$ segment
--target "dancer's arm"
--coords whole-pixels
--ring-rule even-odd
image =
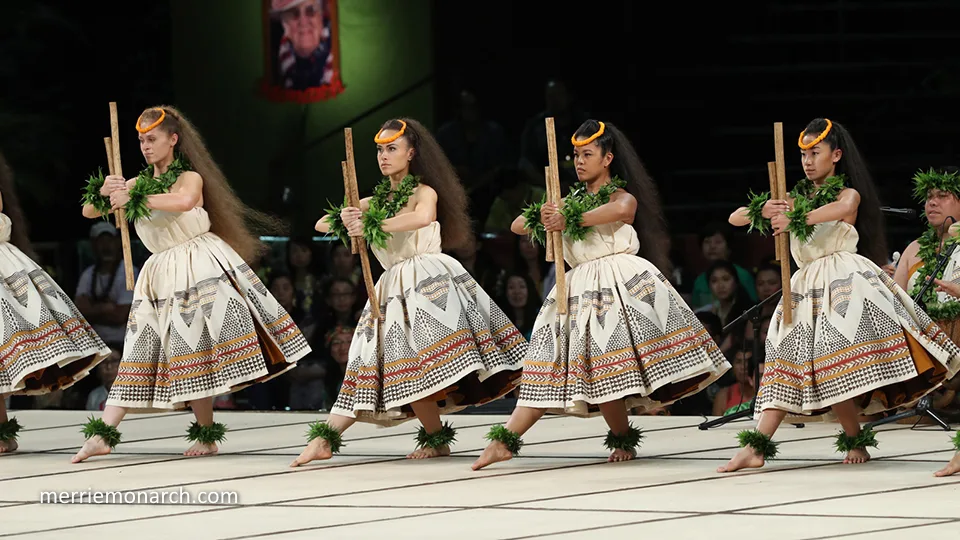
[[[609,202],[587,212],[583,213],[580,225],[584,227],[589,227],[604,224],[613,223],[621,221],[627,224],[632,224],[634,220],[638,203],[634,196],[627,192],[622,190],[618,190],[611,195]]]
[[[432,187],[425,185],[419,185],[415,193],[416,198],[412,212],[398,215],[384,220],[382,226],[383,232],[390,233],[412,231],[425,227],[436,220],[437,212],[437,193]]]
[[[101,218],[102,214],[95,210],[91,204],[84,204],[82,208],[82,213],[83,217],[90,219],[94,219]],[[113,214],[112,208],[108,214]]]
[[[330,221],[329,223],[330,214],[326,214],[319,219],[315,226],[315,231],[326,234],[330,232]],[[372,197],[367,197],[360,200],[360,212],[366,211],[369,207],[369,202]]]
[[[512,222],[511,227],[511,232],[518,235],[528,235],[529,231],[525,228],[526,220],[523,215],[520,215]]]
[[[789,200],[769,200],[763,205],[762,217],[766,219],[771,219],[777,214],[789,211],[791,207]],[[736,210],[729,216],[728,221],[731,225],[739,227],[751,225],[751,221],[749,215],[749,210],[747,206],[742,206]]]
[[[104,182],[100,190],[100,195],[109,198],[114,191],[125,189],[127,182],[123,177],[115,175],[110,175],[104,178]],[[82,215],[89,219],[94,219],[101,218],[105,215],[100,212],[91,204],[84,204],[82,208]],[[107,215],[114,213],[112,208],[107,213]]]
[[[168,193],[150,195],[146,197],[146,207],[151,210],[157,210],[171,212],[186,212],[193,209],[201,202],[203,181],[200,175],[192,171],[186,171],[181,174]],[[131,179],[125,189],[114,191],[110,196],[113,210],[124,207],[130,199],[129,190],[135,185]]]
[[[840,193],[836,201],[820,207],[809,212],[806,220],[807,224],[812,225],[833,221],[844,221],[851,223],[855,220],[860,201],[860,195],[855,189],[847,188]]]
[[[902,289],[906,290],[908,285],[910,269],[918,262],[919,242],[915,240],[905,249],[898,262],[894,276],[894,280]]]

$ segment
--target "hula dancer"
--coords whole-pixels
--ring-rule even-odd
[[[579,417],[602,415],[610,428],[604,444],[611,452],[609,462],[634,459],[643,434],[627,421],[629,409],[655,410],[706,388],[731,367],[692,311],[665,277],[668,266],[665,229],[656,188],[628,139],[612,124],[588,120],[571,136],[578,181],[559,207],[550,203],[533,204],[514,221],[512,231],[544,244],[546,231],[563,231],[563,253],[572,270],[567,274],[568,298],[556,299],[556,287],[549,294],[537,318],[525,359],[518,405],[505,426],[494,426],[486,437],[492,441],[472,467],[475,471],[495,462],[511,459],[521,448],[523,434],[547,411]],[[559,314],[557,301],[568,303],[567,314]]]
[[[439,416],[498,399],[516,388],[527,343],[514,325],[458,261],[441,252],[441,248],[460,247],[472,241],[466,208],[467,198],[454,169],[431,134],[418,122],[407,118],[388,120],[374,139],[383,178],[372,196],[360,200],[360,208],[344,206],[332,209],[316,223],[316,231],[335,234],[346,243],[351,236],[365,238],[385,270],[375,287],[382,318],[374,321],[368,300],[351,343],[345,377],[338,397],[326,422],[313,424],[308,434],[308,445],[291,467],[330,457],[342,447],[342,433],[357,420],[388,427],[417,418],[422,425],[416,438],[418,448],[407,457],[417,459],[449,455],[456,431],[448,424],[442,424]]]
[[[300,330],[247,264],[259,256],[262,244],[244,223],[245,216],[271,228],[273,220],[246,207],[235,195],[192,124],[172,106],[147,108],[136,123],[142,153],[148,165],[135,180],[126,181],[120,176],[90,178],[82,214],[91,219],[103,218],[114,209],[125,208],[128,220],[135,223],[139,238],[152,253],[140,271],[135,287],[119,371],[109,393],[102,419],[91,419],[82,431],[88,438],[72,462],[107,453],[120,441],[119,423],[127,412],[144,412],[182,409],[190,405],[197,420],[188,428],[187,439],[194,443],[184,454],[192,456],[216,453],[227,427],[213,421],[213,398],[277,376],[293,367],[310,349]]]
[[[838,123],[820,117],[810,122],[797,141],[806,177],[797,183],[786,200],[769,200],[769,193],[753,196],[749,204],[730,215],[730,224],[791,236],[791,253],[800,268],[791,278],[793,320],[789,327],[783,323],[783,304],[778,305],[768,332],[764,372],[757,398],[758,428],[738,434],[743,449],[717,472],[729,472],[748,467],[760,467],[778,452],[772,436],[787,414],[814,416],[833,411],[842,427],[836,441],[837,450],[845,454],[844,463],[864,463],[871,458],[865,447],[877,445],[873,430],[861,430],[858,414],[872,414],[906,405],[928,393],[960,368],[960,350],[880,267],[887,259],[883,222],[877,195],[867,168],[849,132]]]
[[[936,268],[938,256],[945,249],[954,249],[945,267],[936,275],[932,276],[934,284],[928,288],[922,299],[925,311],[947,334],[954,343],[960,343],[960,263],[960,250],[956,246],[960,229],[960,174],[955,170],[951,171],[930,169],[926,172],[919,171],[914,177],[916,199],[925,202],[925,217],[928,223],[928,230],[906,248],[899,262],[894,279],[915,298]],[[935,476],[950,476],[960,471],[960,452]],[[960,378],[954,377],[947,385],[952,386],[947,392],[955,392]],[[960,431],[951,442],[960,451]]]
[[[109,355],[110,351],[69,297],[36,262],[28,238],[26,224],[20,208],[12,173],[4,158],[0,154],[0,277],[5,285],[0,288],[0,303],[4,309],[0,321],[0,333],[5,340],[0,346],[0,454],[16,451],[20,425],[16,418],[8,417],[4,399],[8,394],[39,395],[70,387]]]

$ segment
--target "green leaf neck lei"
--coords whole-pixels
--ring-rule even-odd
[[[138,174],[134,185],[129,192],[130,199],[125,206],[127,219],[131,222],[151,217],[152,212],[147,206],[147,196],[167,193],[183,172],[192,170],[190,164],[182,154],[177,153],[166,171],[158,176],[154,177],[154,165],[149,165]]]
[[[935,228],[931,226],[918,240],[919,248],[918,257],[924,263],[917,272],[917,276],[909,294],[914,297],[918,294],[923,284],[933,272],[935,268],[940,241]],[[924,311],[935,321],[950,321],[960,318],[960,301],[952,300],[940,301],[935,286],[929,286],[922,299],[925,307]],[[948,249],[952,245],[960,244],[960,237],[954,236],[948,236],[944,242],[942,249]],[[943,279],[943,271],[941,271],[933,278],[938,279]]]
[[[363,236],[372,247],[386,249],[386,242],[393,235],[383,231],[383,222],[387,219],[394,217],[405,207],[420,182],[420,178],[408,173],[400,183],[396,190],[392,190],[392,185],[389,177],[384,177],[376,187],[370,201],[368,210],[362,215]]]
[[[626,186],[626,182],[615,175],[608,184],[603,184],[596,193],[590,192],[585,182],[579,182],[575,183],[568,195],[563,199],[563,205],[559,212],[564,218],[566,224],[564,234],[573,241],[581,241],[585,239],[591,228],[582,225],[583,215],[588,212],[608,203],[613,193]],[[529,233],[533,241],[544,246],[546,242],[546,231],[540,219],[540,211],[546,200],[545,196],[541,202],[531,204],[524,209],[522,214],[525,220],[524,227]]]
[[[807,224],[807,216],[811,211],[836,201],[845,187],[846,178],[843,174],[826,178],[822,185],[818,186],[808,178],[801,179],[789,194],[794,202],[794,208],[786,213],[789,223],[787,231],[793,234],[802,243],[808,242],[817,225]],[[765,235],[772,230],[771,220],[762,217],[762,208],[770,198],[769,191],[756,194],[751,191],[749,195],[749,202],[747,206],[747,214],[750,221],[748,232],[755,230]]]

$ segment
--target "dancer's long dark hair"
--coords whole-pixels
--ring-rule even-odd
[[[403,126],[400,120],[407,124],[403,137],[416,150],[408,168],[413,176],[421,176],[421,182],[437,191],[437,220],[440,224],[443,249],[459,248],[474,242],[467,210],[468,200],[464,189],[453,166],[432,134],[418,121],[408,118],[389,120],[382,125],[380,131],[389,130],[399,131]]]
[[[603,155],[610,151],[614,156],[610,168],[611,177],[618,176],[627,182],[626,190],[638,200],[633,224],[640,241],[640,255],[649,261],[667,276],[671,274],[670,261],[666,247],[667,231],[666,221],[661,209],[659,194],[656,185],[646,170],[631,143],[621,131],[609,122],[604,122],[604,133],[594,141],[600,148]],[[574,135],[578,138],[586,138],[598,133],[600,126],[597,120],[589,119],[578,128]]]
[[[283,234],[287,227],[276,218],[247,206],[236,194],[219,166],[210,153],[197,129],[180,111],[168,104],[144,109],[140,120],[151,123],[161,118],[160,108],[165,111],[164,120],[156,127],[169,135],[177,134],[179,138],[175,150],[183,153],[195,171],[201,176],[203,206],[210,219],[210,230],[229,245],[248,263],[253,263],[269,250],[260,240],[258,234]]]
[[[27,225],[23,215],[16,190],[12,171],[2,153],[0,153],[0,196],[2,196],[2,211],[11,221],[11,234],[10,243],[36,262],[37,257],[29,240]]]
[[[841,124],[832,120],[832,128],[823,140],[832,150],[841,149],[842,156],[835,166],[835,173],[846,175],[850,187],[859,193],[860,199],[855,226],[859,236],[858,252],[879,266],[887,264],[889,256],[884,221],[878,194],[867,165],[848,130]],[[805,135],[818,135],[827,129],[827,121],[823,118],[816,118],[807,125],[804,131]]]

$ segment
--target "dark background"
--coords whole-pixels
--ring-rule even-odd
[[[516,153],[523,123],[544,108],[544,83],[551,77],[562,77],[574,91],[579,107],[626,130],[659,185],[673,233],[694,233],[705,219],[725,216],[745,199],[747,189],[766,187],[766,162],[773,160],[773,122],[784,122],[789,182],[799,175],[793,142],[808,120],[822,115],[847,125],[872,168],[884,205],[918,207],[909,197],[911,175],[918,169],[957,163],[960,34],[955,31],[960,2],[839,2],[639,3],[608,1],[568,4],[502,1],[476,3],[433,1],[431,19],[424,29],[395,24],[389,45],[402,49],[410,33],[430,31],[433,53],[430,81],[434,127],[454,116],[458,91],[467,87],[477,93],[486,116],[504,126]],[[122,126],[131,125],[145,104],[178,103],[172,44],[188,37],[177,34],[174,15],[180,2],[168,0],[116,4],[40,1],[5,3],[0,11],[0,146],[15,170],[34,240],[60,242],[85,238],[89,224],[80,218],[78,203],[83,180],[104,163],[101,137],[108,134],[106,102],[120,101]],[[124,143],[124,171],[130,177],[143,165],[132,138]],[[249,203],[260,206],[279,197],[280,184],[270,179]],[[916,236],[921,224],[890,220],[891,235]],[[241,17],[238,6],[211,32],[229,33],[233,17]],[[211,73],[195,72],[185,84],[202,88]],[[199,127],[213,147],[217,144],[208,121]],[[258,1],[230,3],[245,6],[258,17]],[[333,121],[319,131],[333,133],[343,128]],[[231,162],[229,152],[214,153],[223,164]],[[347,79],[345,97],[360,90]],[[245,177],[232,175],[242,192]],[[231,118],[215,119],[230,128]],[[204,43],[180,45],[202,49]]]

